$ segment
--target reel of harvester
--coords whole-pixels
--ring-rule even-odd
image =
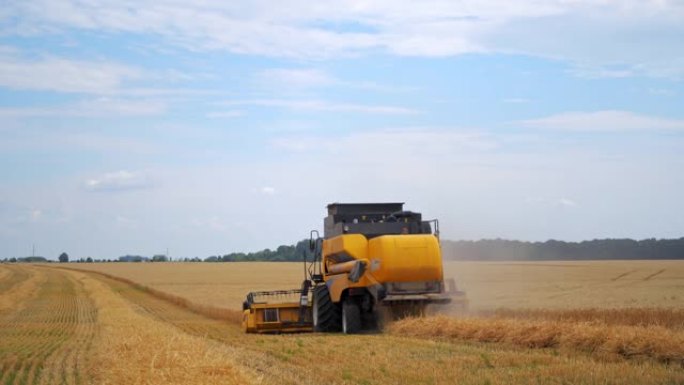
[[[313,330],[313,326],[311,314],[311,286],[309,281],[305,280],[300,289],[250,292],[243,303],[243,310],[242,329],[248,333],[273,333],[296,332],[309,332]]]

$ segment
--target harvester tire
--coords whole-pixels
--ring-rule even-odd
[[[343,302],[342,309],[342,330],[344,334],[353,334],[358,333],[361,329],[362,324],[361,321],[361,314],[359,305],[355,301],[348,299]]]
[[[313,315],[314,331],[319,332],[336,332],[340,330],[341,326],[341,318],[340,309],[338,305],[332,302],[327,286],[324,284],[316,286],[313,291]]]

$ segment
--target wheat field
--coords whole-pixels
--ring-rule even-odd
[[[0,384],[219,384],[531,384],[684,384],[684,305],[677,300],[684,293],[684,263],[664,262],[590,262],[539,264],[447,263],[446,272],[455,277],[471,298],[472,314],[462,316],[439,315],[401,320],[389,325],[384,332],[351,336],[336,334],[243,335],[237,323],[238,308],[247,291],[298,287],[302,274],[300,264],[267,263],[4,265],[0,265]]]
[[[684,261],[584,261],[580,262],[445,262],[445,278],[454,278],[459,287],[467,292],[472,308],[476,310],[491,310],[499,308],[530,309],[536,308],[553,309],[582,308],[668,307],[684,307]],[[239,308],[247,292],[258,290],[292,289],[300,287],[304,275],[301,263],[252,262],[248,263],[142,263],[72,264],[71,267],[108,273],[135,281],[146,286],[186,298],[194,302],[220,307]]]

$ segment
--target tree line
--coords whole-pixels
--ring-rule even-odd
[[[684,259],[684,238],[674,239],[658,239],[652,238],[643,240],[623,239],[605,239],[577,242],[568,242],[553,240],[542,242],[526,242],[510,240],[496,239],[473,241],[442,241],[443,258],[450,260],[495,261],[586,260],[645,260]]]
[[[677,239],[657,239],[653,238],[641,240],[625,239],[605,239],[577,242],[569,242],[553,240],[542,242],[528,242],[512,240],[494,239],[488,239],[475,241],[453,241],[445,240],[441,242],[443,259],[448,260],[493,261],[587,260],[647,260],[684,259],[684,237]],[[301,240],[297,244],[288,246],[284,245],[274,250],[267,249],[250,253],[234,253],[206,258],[206,262],[274,261],[301,261],[305,252],[311,260],[308,240]]]
[[[568,242],[553,240],[542,242],[527,242],[511,240],[495,239],[472,241],[453,241],[445,240],[441,241],[443,258],[447,260],[480,261],[527,261],[556,260],[639,260],[684,259],[684,238],[674,239],[658,239],[652,238],[643,240],[621,239],[606,239],[576,242]],[[89,257],[71,260],[65,252],[58,257],[59,262],[222,262],[242,262],[261,261],[284,262],[300,262],[305,254],[310,261],[309,240],[302,240],[293,245],[282,245],[273,250],[269,249],[249,253],[239,252],[203,257],[182,257],[170,258],[164,255],[155,255],[151,257],[136,255],[126,255],[114,260],[102,260]],[[5,258],[2,262],[51,262],[43,257],[25,257],[23,258]]]

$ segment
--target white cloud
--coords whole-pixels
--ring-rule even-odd
[[[558,204],[562,206],[569,207],[576,207],[577,205],[578,204],[574,201],[570,199],[566,198],[562,198],[558,200]]]
[[[569,71],[573,74],[578,77],[590,79],[607,78],[625,78],[634,76],[636,73],[635,69],[627,67],[628,68],[609,68],[601,66],[579,65]]]
[[[524,203],[529,205],[538,206],[548,207],[552,206],[569,207],[576,207],[578,206],[577,202],[571,199],[563,197],[559,198],[551,198],[536,196],[529,196],[524,199]]]
[[[0,200],[0,234],[7,230],[10,233],[14,233],[23,226],[29,226],[49,224],[64,224],[69,222],[69,216],[65,211],[59,199],[55,200],[39,202],[27,202],[22,199],[17,199],[13,202]]]
[[[531,102],[531,100],[526,98],[506,98],[502,100],[504,103],[515,104],[526,104]]]
[[[30,212],[30,216],[32,220],[36,220],[40,219],[43,213],[42,210],[38,209],[32,209]]]
[[[650,88],[646,91],[651,95],[664,96],[673,96],[677,94],[674,90],[665,88]]]
[[[272,96],[277,95],[295,95],[304,91],[310,91],[316,89],[328,87],[334,87],[381,92],[389,92],[394,93],[412,91],[416,90],[416,87],[393,84],[380,84],[374,81],[360,80],[343,80],[323,70],[315,68],[274,68],[257,72],[254,76],[255,84],[266,91],[265,92]]]
[[[173,69],[149,71],[142,68],[104,60],[80,60],[63,57],[49,56],[33,57],[13,47],[0,46],[0,86],[17,90],[48,91],[64,93],[88,94],[112,97],[190,96],[226,94],[225,91],[210,89],[166,88],[147,86],[149,84],[167,84],[212,79],[211,75],[200,73],[187,73]]]
[[[276,195],[277,191],[274,187],[267,186],[263,186],[265,187],[253,188],[250,191],[255,195],[272,196]]]
[[[106,117],[137,116],[158,115],[164,113],[167,107],[165,102],[158,100],[119,99],[104,97],[62,105],[55,107],[32,107],[10,108],[0,108],[0,117],[15,118],[40,117]]]
[[[275,188],[266,186],[267,187],[262,187],[260,190],[261,193],[265,195],[275,195],[276,191]]]
[[[23,153],[27,152],[48,153],[58,149],[70,154],[77,153],[82,155],[87,152],[95,153],[99,156],[112,156],[116,158],[124,154],[129,157],[148,156],[158,156],[162,151],[162,146],[158,143],[123,135],[83,132],[67,132],[47,126],[37,129],[29,129],[25,128],[13,130],[6,133],[0,143],[0,151],[7,153]]]
[[[137,230],[139,229],[139,225],[137,220],[118,214],[114,216],[114,222],[116,226],[120,228],[127,229]]]
[[[588,132],[613,132],[636,131],[655,131],[684,130],[684,120],[678,119],[669,119],[637,114],[629,111],[609,110],[589,112],[567,112],[537,119],[525,120],[521,122],[523,126],[532,128],[558,130]]]
[[[122,87],[129,80],[139,79],[142,74],[140,70],[129,66],[102,61],[89,62],[52,57],[46,58],[20,58],[14,55],[3,55],[0,50],[0,86],[10,88],[22,90],[35,90],[74,93],[94,93],[98,94],[114,92]]]
[[[378,157],[379,153],[397,155],[394,161],[401,162],[417,159],[438,158],[446,156],[450,156],[459,151],[490,151],[499,147],[499,143],[496,139],[485,133],[475,131],[431,128],[401,128],[399,129],[386,129],[364,132],[359,132],[333,137],[316,136],[312,137],[282,137],[272,141],[273,146],[290,151],[304,153],[323,152],[329,154],[345,154],[347,158],[373,161],[379,159],[387,160],[387,157]]]
[[[111,115],[115,116],[128,115],[156,115],[164,113],[167,108],[166,103],[160,100],[138,99],[121,99],[103,97],[84,101],[77,104],[73,110],[75,114],[78,110],[85,116],[92,114],[97,116],[104,115]]]
[[[340,82],[324,71],[317,69],[289,69],[277,68],[262,71],[257,74],[257,79],[259,83],[268,86],[281,86],[303,88],[327,86],[333,85]]]
[[[153,187],[152,179],[145,172],[132,172],[124,170],[115,172],[107,173],[98,177],[87,180],[85,184],[86,189],[91,191],[104,192],[122,191],[146,189]]]
[[[206,117],[211,118],[234,118],[241,117],[245,115],[244,111],[236,110],[229,110],[227,111],[220,111],[210,112],[206,114]]]
[[[206,218],[194,218],[190,220],[190,224],[194,227],[210,230],[214,232],[223,233],[228,231],[229,227],[222,218],[215,215],[213,215]]]
[[[137,138],[123,137],[93,133],[75,133],[71,134],[55,133],[50,134],[40,134],[41,138],[43,138],[47,148],[53,148],[57,146],[64,149],[78,151],[91,151],[103,154],[113,153],[114,154],[141,155],[150,156],[159,154],[160,150],[159,144],[146,141]],[[31,148],[31,141],[30,139],[22,144],[26,148]]]
[[[75,0],[39,0],[30,2],[10,1],[0,19],[6,26],[0,30],[1,34],[51,34],[67,29],[150,34],[163,37],[168,43],[194,50],[224,50],[241,54],[305,58],[319,58],[354,55],[371,51],[413,56],[447,56],[476,52],[498,52],[519,53],[565,60],[582,68],[578,73],[593,76],[630,76],[634,74],[674,77],[684,76],[684,39],[684,6],[677,0],[642,1],[638,0],[598,1],[533,0],[524,2],[469,0],[464,1],[432,0],[418,6],[412,1],[379,1],[369,2],[345,1],[313,5],[309,2],[298,0],[282,1],[277,8],[267,1],[239,2],[204,1],[200,2],[124,2],[108,0],[96,0],[85,3]],[[301,81],[319,82],[329,80],[314,73],[288,74],[302,77]]]
[[[411,108],[395,106],[379,105],[369,105],[350,103],[333,102],[322,100],[305,100],[283,99],[253,99],[249,100],[235,100],[222,103],[228,106],[253,106],[283,108],[301,111],[326,112],[344,112],[357,113],[380,114],[398,115],[415,114],[420,112]]]

